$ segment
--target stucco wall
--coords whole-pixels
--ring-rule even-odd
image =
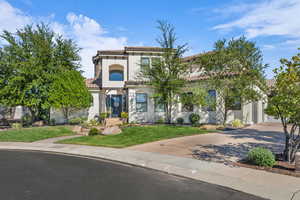
[[[125,80],[126,82],[127,80],[127,59],[113,59],[103,58],[102,61],[102,85],[103,87],[116,88],[120,88],[124,87]],[[113,65],[118,65],[123,66],[123,71],[124,81],[109,81],[109,67]]]
[[[153,90],[149,88],[143,87],[138,88],[131,88],[128,90],[129,94],[128,98],[129,102],[128,101],[129,109],[129,122],[156,122],[158,119],[166,117],[163,112],[154,112],[154,102],[153,98],[151,98],[153,94]],[[203,111],[200,107],[194,106],[193,112],[182,112],[182,104],[178,103],[174,108],[172,114],[172,121],[176,123],[176,119],[180,117],[183,118],[185,123],[189,123],[189,117],[191,113],[195,113],[199,114],[201,118],[199,122],[202,123],[218,123],[218,124],[222,123],[223,116],[221,110],[223,106],[217,106],[217,111]],[[231,123],[235,119],[239,119],[245,124],[253,124],[252,117],[252,103],[248,103],[250,104],[243,105],[241,110],[229,110],[226,123]],[[136,112],[136,93],[146,93],[148,97],[148,103],[147,112]],[[259,116],[257,116],[259,123],[264,121],[263,116],[262,102],[258,102],[261,104],[256,108],[260,109],[257,112]],[[217,96],[217,102],[219,97]]]
[[[140,69],[141,58],[144,57],[148,57],[150,58],[150,62],[151,62],[151,58],[155,58],[159,56],[151,55],[129,55],[128,58],[129,72],[128,70],[129,76],[129,80],[137,80],[141,79],[137,77],[138,73],[139,73]]]

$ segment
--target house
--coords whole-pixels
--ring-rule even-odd
[[[142,82],[137,76],[142,65],[149,65],[162,55],[162,49],[158,47],[126,47],[122,50],[104,50],[100,51],[93,57],[94,69],[94,79],[86,79],[86,84],[93,96],[93,105],[85,112],[90,120],[104,112],[109,112],[111,117],[120,117],[121,112],[128,112],[129,116],[129,122],[152,123],[164,118],[164,110],[163,106],[156,103],[153,97],[153,89]],[[264,109],[266,106],[263,101],[260,101],[243,105],[239,101],[228,113],[228,124],[235,119],[240,119],[246,124],[252,124],[266,121],[267,117],[264,113]],[[200,123],[220,123],[220,110],[215,110],[207,108],[203,108],[192,105],[183,105],[179,102],[175,107],[172,114],[173,118],[172,121],[176,121],[176,119],[180,117],[184,119],[185,123],[189,123],[189,115],[192,113],[198,113],[201,117]],[[186,77],[191,87],[196,82],[205,78],[196,68]],[[199,54],[193,56],[185,57],[183,62],[189,62],[195,59]],[[208,94],[218,100],[218,95],[215,90],[210,90]],[[53,113],[52,116],[59,120]]]

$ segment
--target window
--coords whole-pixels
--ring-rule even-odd
[[[143,93],[137,93],[136,96],[136,108],[137,112],[147,112],[147,94]]]
[[[112,81],[123,81],[124,79],[123,75],[123,71],[119,70],[111,70],[109,73],[109,80]]]
[[[182,106],[182,112],[193,112],[194,108],[194,105],[190,102],[192,102],[193,94],[192,92],[187,92],[189,93],[183,93],[181,97],[183,103]]]
[[[154,98],[155,113],[156,112],[165,112],[165,105],[164,105],[159,97],[158,97]]]
[[[235,97],[233,97],[229,99],[226,99],[226,102],[225,102],[228,109],[229,110],[241,110],[241,97],[237,96]]]
[[[207,111],[215,111],[216,109],[216,90],[208,90],[208,94],[206,98],[206,106],[204,106],[202,110]]]
[[[141,68],[145,67],[149,67],[150,65],[150,59],[147,57],[142,57],[141,60]]]

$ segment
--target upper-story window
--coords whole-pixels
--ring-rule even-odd
[[[124,79],[123,71],[119,70],[111,70],[109,73],[109,80],[112,81],[123,81]]]
[[[148,57],[141,57],[141,68],[145,67],[149,67],[150,65],[150,58]]]
[[[109,81],[124,81],[124,67],[120,65],[114,64],[116,65],[113,65],[109,66]]]

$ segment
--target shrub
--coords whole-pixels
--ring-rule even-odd
[[[243,124],[241,120],[237,119],[236,119],[232,121],[232,127],[236,128],[240,128],[243,127]]]
[[[247,158],[250,163],[260,166],[267,167],[274,167],[272,166],[276,163],[275,158],[275,157],[271,151],[267,149],[259,147],[257,147],[248,152],[248,154]]]
[[[176,119],[177,123],[179,124],[183,124],[184,123],[184,119],[180,117]]]
[[[128,113],[126,112],[121,112],[121,118],[126,119],[128,119]]]
[[[160,117],[157,121],[156,119],[156,123],[161,124],[162,124],[166,121],[162,118],[164,117]]]
[[[99,130],[96,128],[91,128],[89,131],[88,135],[91,136],[98,135],[99,134]]]
[[[86,121],[84,122],[80,125],[84,128],[89,128],[90,127],[88,122]]]
[[[202,125],[198,122],[195,123],[191,125],[194,127],[200,127]]]
[[[77,125],[81,123],[81,118],[77,117],[78,118],[73,118],[69,120],[69,124],[73,125]]]
[[[55,126],[56,125],[56,121],[53,117],[51,120],[50,118],[50,124],[51,126]]]
[[[88,125],[91,126],[98,126],[99,124],[100,123],[96,120],[95,119],[91,119],[90,121],[89,119]]]
[[[195,113],[191,113],[193,114],[190,114],[189,119],[192,124],[194,124],[199,123],[200,117],[201,116]]]
[[[14,123],[11,125],[13,129],[21,129],[22,128],[22,124],[20,123]]]
[[[105,112],[99,114],[101,115],[99,116],[100,118],[101,123],[102,122],[107,118],[109,117],[109,113]]]
[[[75,117],[77,118],[73,118],[69,120],[69,124],[74,125],[76,125],[84,123],[87,119],[87,117]]]
[[[24,126],[30,126],[32,123],[32,118],[30,114],[26,113],[27,114],[23,115],[21,120],[22,120],[23,127]]]

